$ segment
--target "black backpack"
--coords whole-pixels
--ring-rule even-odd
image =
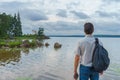
[[[110,59],[109,59],[107,50],[102,46],[99,44],[99,42],[98,38],[95,38],[95,47],[93,52],[92,63],[93,69],[98,72],[101,72],[107,69],[110,63]]]

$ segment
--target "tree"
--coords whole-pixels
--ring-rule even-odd
[[[19,11],[16,17],[16,13],[14,16],[8,15],[5,13],[0,14],[0,37],[7,37],[10,36],[8,37],[12,36],[16,36],[14,37],[21,36],[22,36],[22,27],[20,17]]]
[[[14,31],[15,27],[14,22],[14,17],[10,16],[10,21],[9,28],[7,33],[8,33],[9,38],[13,38],[14,36]]]
[[[13,30],[13,34],[15,37],[18,36],[17,33],[18,30],[17,25],[17,17],[15,13],[14,16],[12,23]]]
[[[16,14],[14,15],[13,24],[13,32],[15,37],[23,36],[22,35],[22,29],[20,17],[19,11],[17,15]]]
[[[6,13],[2,13],[4,14],[0,14],[0,37],[6,37],[7,35],[8,29],[9,31],[10,20],[11,16],[10,15],[6,15]]]
[[[43,36],[44,34],[44,28],[39,28],[38,32],[38,36]]]
[[[16,36],[22,36],[22,29],[20,16],[20,15],[18,11],[17,17],[17,21],[18,33],[17,32],[18,35]]]

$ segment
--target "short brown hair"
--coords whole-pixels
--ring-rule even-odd
[[[84,26],[84,32],[87,34],[92,34],[94,30],[94,27],[92,23],[88,22],[89,23],[85,23]]]

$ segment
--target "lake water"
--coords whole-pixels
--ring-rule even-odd
[[[74,54],[75,56],[74,51],[76,47],[78,41],[81,40],[81,37],[51,37],[51,39],[46,40],[43,42],[47,42],[51,45],[47,47],[41,47],[30,49],[22,49],[4,50],[0,50],[0,80],[74,80],[73,77],[73,70]],[[120,80],[120,38],[100,38],[100,39],[103,43],[104,47],[108,50],[111,62],[110,65],[109,69],[106,71],[104,73],[101,77],[100,75],[100,80]],[[59,49],[54,49],[54,43],[57,42],[58,42],[62,44],[62,47]]]

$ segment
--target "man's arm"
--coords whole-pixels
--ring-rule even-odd
[[[79,62],[80,56],[79,55],[75,55],[74,66],[74,73],[77,73],[77,70]]]
[[[79,55],[75,55],[74,66],[74,78],[77,79],[78,75],[77,69],[79,64],[80,56]]]

